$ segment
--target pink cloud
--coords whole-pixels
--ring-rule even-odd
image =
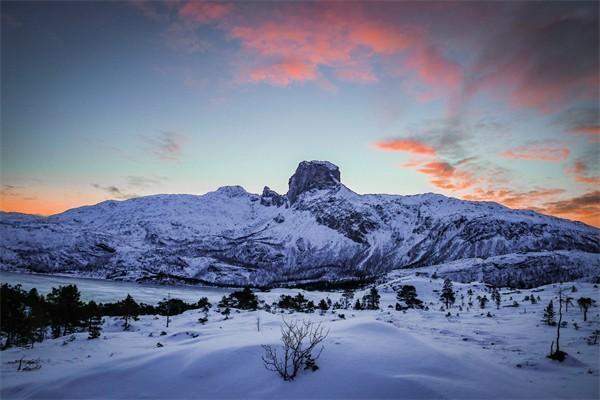
[[[554,141],[540,141],[536,142],[533,142],[529,144],[510,149],[500,153],[500,156],[509,159],[538,160],[555,162],[564,160],[568,158],[570,154],[570,149]]]
[[[260,82],[267,81],[278,86],[286,86],[295,81],[300,81],[313,80],[317,78],[317,74],[314,65],[308,64],[295,60],[290,60],[264,67],[253,69],[250,73],[249,79],[254,82]]]
[[[405,152],[414,154],[425,155],[435,155],[436,151],[433,147],[418,141],[411,139],[389,139],[391,140],[380,141],[373,144],[375,148],[386,151]]]
[[[185,3],[182,8],[179,9],[179,15],[183,18],[202,24],[218,21],[230,13],[233,9],[233,5],[226,3],[218,2],[200,1],[196,0]]]

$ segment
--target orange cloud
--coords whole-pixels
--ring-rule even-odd
[[[578,220],[597,227],[600,227],[600,191],[596,190],[582,194],[582,195],[564,200],[551,202],[545,204],[542,212],[553,215],[569,219]]]
[[[545,214],[567,219],[581,221],[594,226],[600,226],[600,192],[596,191],[565,199],[559,199],[567,191],[560,188],[538,189],[527,191],[519,191],[506,188],[494,190],[486,190],[479,188],[475,188],[471,193],[463,195],[462,198],[466,200],[483,201],[493,201],[504,205],[511,208],[522,209],[528,209]]]
[[[425,155],[436,155],[436,150],[430,146],[412,139],[389,139],[391,140],[382,141],[374,143],[375,147],[380,150],[402,152]]]
[[[539,202],[548,201],[564,193],[564,189],[557,188],[545,189],[539,189],[523,192],[505,188],[494,190],[484,190],[480,188],[476,188],[473,192],[462,196],[462,199],[480,201],[494,201],[511,208],[524,209],[539,209]]]
[[[470,172],[463,170],[458,166],[452,165],[446,162],[436,161],[423,164],[417,171],[427,175],[430,177],[430,183],[439,188],[452,191],[467,189],[475,184],[476,180]]]
[[[554,142],[545,141],[547,142],[536,142],[532,143],[502,152],[500,156],[510,159],[539,160],[544,161],[561,161],[567,159],[570,154],[570,150],[566,147]]]
[[[234,7],[230,4],[218,2],[198,1],[192,1],[185,4],[179,11],[179,15],[184,18],[201,24],[213,22],[221,19],[231,12]]]
[[[567,173],[573,176],[576,182],[584,184],[600,185],[600,176],[590,176],[589,173],[590,173],[589,168],[583,161],[576,161],[573,167],[567,169]]]

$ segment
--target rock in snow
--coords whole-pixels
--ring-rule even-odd
[[[591,226],[523,210],[513,210],[495,203],[465,201],[430,193],[410,196],[355,194],[341,183],[339,168],[328,161],[304,161],[290,179],[288,195],[280,195],[266,186],[261,196],[249,193],[239,186],[227,186],[201,196],[189,195],[155,195],[120,201],[106,201],[93,206],[81,207],[48,217],[8,213],[0,213],[0,268],[7,270],[26,270],[51,273],[65,273],[113,279],[268,286],[325,281],[330,282],[375,278],[394,269],[412,267],[424,267],[465,260],[472,274],[475,266],[486,281],[498,280],[497,271],[506,285],[526,285],[551,283],[557,280],[598,279],[599,271],[600,230]]]

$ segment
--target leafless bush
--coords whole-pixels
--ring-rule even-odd
[[[307,364],[307,362],[314,364],[314,361],[318,359],[324,347],[322,345],[315,356],[311,353],[325,340],[330,330],[325,330],[321,323],[313,323],[309,321],[289,321],[284,320],[281,329],[282,335],[281,340],[283,344],[280,355],[275,347],[263,345],[265,352],[262,359],[266,369],[276,372],[286,381],[290,381],[294,379],[302,366]]]

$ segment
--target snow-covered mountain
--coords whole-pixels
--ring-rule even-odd
[[[122,201],[106,201],[93,206],[81,207],[48,217],[11,213],[0,213],[0,269],[76,274],[113,279],[202,282],[230,285],[273,285],[294,283],[369,279],[398,268],[431,266],[464,259],[469,266],[477,265],[501,267],[502,263],[514,265],[517,258],[521,274],[510,277],[508,284],[541,284],[563,279],[596,278],[600,273],[600,230],[587,225],[523,210],[513,210],[492,202],[470,202],[433,194],[407,196],[354,193],[342,184],[338,167],[326,161],[301,162],[289,182],[289,192],[282,196],[265,186],[262,195],[248,193],[241,186],[228,186],[204,195],[154,195]],[[573,263],[584,264],[582,268],[572,268]]]

